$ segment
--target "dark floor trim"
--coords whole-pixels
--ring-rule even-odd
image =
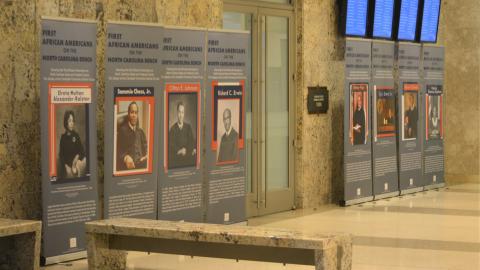
[[[455,209],[434,208],[420,207],[415,207],[411,208],[406,206],[375,206],[373,207],[364,207],[361,211],[385,212],[407,213],[414,214],[423,214],[438,215],[461,216],[465,216],[480,217],[480,210]]]
[[[453,188],[449,188],[444,190],[446,192],[450,192],[467,193],[471,193],[480,194],[480,189],[474,190],[476,189],[467,189]]]
[[[471,252],[480,253],[480,243],[469,242],[449,241],[434,240],[412,239],[405,239],[381,237],[354,236],[353,241],[353,245],[364,246],[382,247],[401,248],[416,249],[431,250],[454,251],[467,252]]]

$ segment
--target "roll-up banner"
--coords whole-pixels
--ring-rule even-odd
[[[42,192],[43,226],[42,264],[49,264],[86,257],[86,245],[84,223],[98,218],[97,166],[96,128],[95,117],[97,88],[96,81],[96,22],[49,18],[42,18],[41,24],[40,41],[41,52],[40,59],[40,92],[41,98]]]
[[[160,101],[160,96],[162,92],[160,81],[161,44],[163,28],[157,25],[118,23],[120,22],[107,22],[107,29],[105,55],[105,155],[104,212],[105,218],[128,217],[156,219],[157,193],[157,181],[158,155],[156,150],[160,144],[158,132],[160,126],[163,122],[159,112],[162,108]]]
[[[342,205],[348,205],[368,201],[373,199],[372,183],[372,170],[371,125],[371,90],[370,86],[372,41],[368,40],[363,40],[347,38],[346,44],[345,60],[346,64],[344,121],[344,200],[339,203]]]
[[[422,115],[422,119],[424,119],[423,140],[424,140],[423,149],[423,182],[426,189],[441,187],[445,185],[444,174],[444,105],[445,100],[443,88],[444,84],[444,47],[429,45],[424,45],[422,55],[423,79],[424,103],[423,101],[424,109]]]
[[[159,108],[162,125],[160,129],[160,138],[158,147],[160,159],[156,166],[159,170],[158,181],[158,219],[175,220],[182,220],[196,222],[204,222],[204,214],[203,191],[205,187],[203,181],[203,162],[202,158],[203,140],[202,126],[204,120],[202,116],[204,108],[203,95],[204,83],[206,29],[199,29],[175,27],[165,27],[161,44],[162,50],[162,59],[160,69],[162,81],[162,89],[160,97],[161,108]]]
[[[372,46],[372,83],[373,87],[372,96],[372,138],[373,184],[374,199],[378,199],[395,196],[399,194],[398,183],[397,155],[396,131],[397,127],[396,122],[396,91],[394,87],[394,60],[395,46],[394,42],[386,41],[373,41]]]
[[[399,186],[402,194],[423,191],[422,170],[422,123],[420,115],[423,108],[422,103],[420,76],[420,58],[421,44],[405,43],[402,42],[398,44],[398,79],[397,84],[399,96],[398,97],[398,140],[399,174]]]
[[[237,223],[245,220],[245,193],[246,169],[245,165],[246,151],[245,126],[246,108],[245,104],[247,89],[250,85],[248,78],[250,73],[249,52],[250,36],[248,32],[215,31],[209,30],[208,34],[207,73],[208,77],[206,99],[206,176],[208,189],[207,216],[206,222],[224,224]]]

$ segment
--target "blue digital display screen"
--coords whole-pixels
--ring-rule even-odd
[[[365,36],[366,34],[367,15],[368,5],[368,0],[348,0],[347,3],[346,26],[346,35],[353,36]]]
[[[419,0],[402,0],[401,3],[400,14],[398,34],[398,40],[404,40],[411,41],[415,40],[416,32],[417,18],[418,14]]]
[[[373,35],[373,37],[382,38],[386,38],[390,39],[392,36],[392,28],[394,12],[394,0],[376,0],[375,3],[374,12]]]
[[[436,42],[437,38],[437,34],[439,18],[440,4],[440,0],[424,0],[424,6],[422,20],[421,36],[420,41],[423,42]]]

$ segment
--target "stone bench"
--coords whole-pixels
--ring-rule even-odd
[[[115,219],[96,221],[86,223],[87,248],[89,269],[126,269],[126,251],[139,251],[192,256],[214,257],[219,258],[283,263],[289,264],[315,265],[315,269],[336,270],[351,270],[352,236],[345,234],[326,234],[304,233],[295,231],[270,228],[229,225],[221,225],[166,221],[135,219],[120,218]]]
[[[22,270],[34,269],[36,270],[40,269],[40,256],[41,234],[41,221],[18,220],[4,219],[0,218],[0,270],[8,269],[11,270],[17,269]]]

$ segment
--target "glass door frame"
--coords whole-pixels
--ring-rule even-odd
[[[251,190],[247,190],[246,201],[246,205],[247,217],[259,216],[287,210],[294,208],[294,172],[295,168],[294,164],[295,150],[294,146],[296,135],[296,126],[295,77],[294,77],[296,65],[296,35],[294,9],[293,5],[277,4],[269,3],[258,1],[243,1],[229,0],[224,2],[224,11],[250,14],[252,17],[252,72],[251,77],[252,87],[251,91],[252,107],[252,165]],[[284,189],[268,190],[266,179],[264,179],[266,162],[262,154],[262,148],[265,148],[265,142],[262,138],[262,117],[266,119],[266,115],[260,114],[266,105],[265,88],[262,79],[263,55],[262,46],[265,41],[262,36],[262,25],[265,25],[264,19],[268,16],[284,17],[288,18],[288,101],[288,132],[289,136],[288,147],[288,188]]]

